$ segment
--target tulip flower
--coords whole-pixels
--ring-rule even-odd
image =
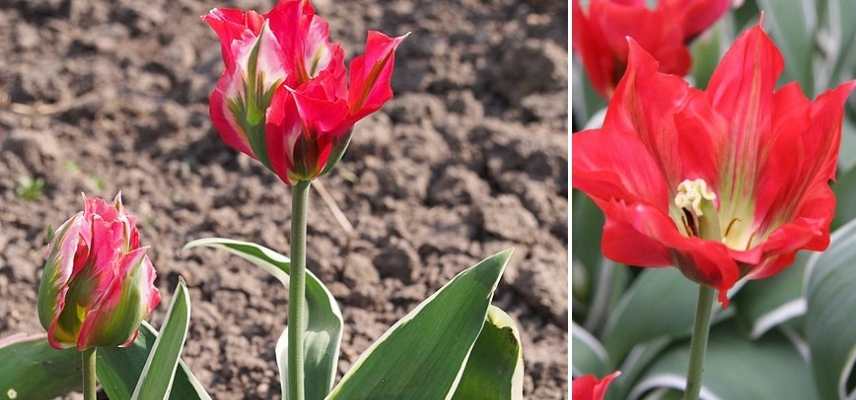
[[[359,120],[376,111],[393,96],[390,84],[396,49],[405,36],[392,38],[378,32],[369,31],[364,55],[354,57],[347,72],[341,45],[330,40],[327,22],[315,14],[310,2],[303,0],[284,0],[266,14],[234,9],[215,9],[202,17],[219,36],[225,70],[210,98],[210,112],[213,124],[228,145],[256,159],[279,176],[287,184],[310,180],[327,171],[341,156],[349,142],[351,129]]]
[[[605,376],[601,379],[596,378],[594,375],[584,375],[573,380],[572,385],[572,398],[575,400],[602,400],[604,399],[610,384],[614,379],[621,375],[621,371],[617,371]]]
[[[586,11],[580,4],[580,0],[573,0],[573,24],[572,43],[582,60],[583,65],[594,88],[605,98],[609,98],[623,74],[628,60],[628,47],[625,38],[631,37],[659,61],[662,72],[683,76],[689,71],[691,59],[687,44],[715,22],[726,12],[730,4],[730,0],[660,0],[655,9],[649,9],[645,0],[590,0]]]
[[[829,230],[835,207],[835,198],[827,182],[834,178],[841,135],[843,104],[856,83],[851,81],[820,95],[813,102],[805,97],[796,82],[774,88],[783,68],[783,58],[760,25],[750,29],[735,42],[716,69],[706,92],[692,88],[680,77],[658,72],[658,62],[633,39],[629,39],[630,56],[627,71],[609,104],[603,127],[573,135],[573,185],[591,196],[606,216],[601,249],[606,257],[625,264],[646,267],[676,265],[691,280],[718,288],[720,301],[727,305],[726,291],[742,276],[759,280],[776,274],[791,264],[798,249],[823,250],[829,243]]]
[[[155,271],[146,254],[147,247],[141,247],[134,217],[124,209],[119,195],[112,204],[98,198],[84,198],[84,211],[74,215],[58,229],[52,241],[44,269],[38,297],[38,311],[40,322],[47,332],[50,345],[56,349],[74,347],[81,351],[94,347],[115,346],[128,346],[136,338],[139,325],[158,305],[160,298],[158,290],[154,287]]]

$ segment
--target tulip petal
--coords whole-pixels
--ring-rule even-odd
[[[63,347],[61,343],[63,338],[74,337],[71,333],[65,331],[58,323],[59,318],[65,308],[66,303],[65,298],[68,288],[68,284],[73,271],[76,252],[80,243],[80,234],[82,226],[83,213],[77,213],[57,229],[56,236],[54,240],[44,267],[38,293],[38,313],[41,324],[48,332],[48,339],[52,347],[59,349]]]
[[[235,55],[232,51],[232,42],[241,38],[248,31],[254,36],[259,34],[265,18],[255,12],[229,8],[214,8],[207,14],[201,17],[215,32],[219,37],[221,44],[221,51],[225,66],[229,70],[234,69],[236,60]]]
[[[727,12],[732,0],[696,0],[692,1],[680,0],[667,0],[665,6],[676,9],[676,13],[683,13],[683,27],[685,42],[690,41],[716,22],[721,16]]]
[[[711,78],[707,93],[711,103],[718,113],[729,122],[729,138],[721,174],[720,195],[721,202],[735,208],[743,208],[748,207],[739,199],[748,199],[753,197],[755,192],[755,183],[760,167],[759,162],[764,145],[771,143],[774,87],[783,69],[783,62],[781,54],[759,24],[741,35],[724,56]],[[743,215],[744,211],[731,210],[725,211],[731,215],[751,218],[751,213],[747,216]]]
[[[574,398],[580,400],[602,400],[604,399],[610,384],[614,379],[621,375],[621,371],[617,371],[605,376],[601,379],[596,378],[594,375],[585,375],[572,380],[572,393]]]
[[[159,293],[153,285],[154,271],[151,263],[145,255],[147,248],[143,247],[126,254],[120,262],[118,273],[88,310],[79,334],[77,344],[78,351],[94,346],[114,346],[127,345],[132,341],[141,322],[159,302]]]
[[[293,154],[295,145],[298,137],[303,134],[304,127],[300,117],[292,93],[284,86],[275,92],[267,112],[265,134],[271,170],[287,184],[292,184],[288,173],[294,166]]]
[[[688,89],[687,83],[679,77],[657,72],[659,65],[655,59],[631,38],[627,38],[630,50],[630,54],[626,71],[610,102],[604,124],[604,130],[611,130],[637,136],[657,163],[666,179],[668,190],[674,190],[685,177],[681,170],[682,156],[679,151],[678,136],[674,121],[674,114],[687,101]]]
[[[605,98],[609,98],[614,90],[615,83],[617,83],[616,75],[620,76],[623,71],[615,71],[617,67],[615,58],[611,52],[607,50],[608,46],[599,26],[591,21],[589,17],[584,13],[580,4],[580,0],[573,0],[572,46],[579,53],[589,80],[598,93]]]
[[[232,77],[224,73],[219,80],[214,90],[211,92],[209,102],[209,112],[212,123],[223,141],[232,148],[241,152],[255,159],[259,159],[252,150],[246,136],[235,119],[233,112],[230,110],[224,94],[227,89],[232,83]]]
[[[377,31],[368,31],[364,54],[356,57],[350,62],[349,97],[348,102],[351,112],[352,121],[355,122],[381,108],[393,95],[391,84],[391,78],[395,61],[395,51],[400,44],[409,34],[391,38]]]

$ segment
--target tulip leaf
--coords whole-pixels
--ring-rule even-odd
[[[846,172],[842,171],[839,175],[837,180],[832,185],[837,200],[835,218],[833,222],[833,228],[838,227],[851,220],[856,219],[856,167]],[[851,151],[856,152],[856,144]],[[842,142],[842,151],[844,150]]]
[[[126,400],[130,399],[158,337],[157,331],[144,320],[139,330],[139,335],[133,344],[127,348],[97,348],[97,368],[98,380],[103,389],[111,400]],[[210,400],[211,398],[183,361],[179,361],[178,366],[174,374],[171,391],[168,398],[172,400]]]
[[[180,280],[174,295],[164,323],[158,336],[155,341],[131,398],[135,400],[140,399],[165,399],[170,393],[176,371],[185,342],[190,321],[190,298],[184,281]]]
[[[856,64],[856,48],[853,41],[856,36],[856,24],[853,23],[852,18],[856,13],[856,2],[849,0],[826,0],[817,2],[823,9],[820,20],[824,22],[829,34],[817,37],[831,41],[826,47],[832,52],[827,57],[829,61],[829,77],[825,86],[829,87],[837,85],[841,81],[852,75],[853,68]]]
[[[81,388],[81,355],[74,349],[56,350],[49,345],[44,334],[34,335],[17,334],[0,340],[0,395],[0,399],[49,399],[59,397]]]
[[[690,48],[693,60],[691,74],[694,80],[694,86],[700,89],[706,88],[712,75],[719,63],[720,59],[730,44],[733,40],[733,18],[730,14],[726,14],[715,24],[710,29],[694,40]]]
[[[806,286],[807,310],[804,324],[809,347],[815,380],[823,398],[853,399],[856,395],[856,391],[850,378],[856,364],[856,321],[853,317],[853,311],[856,307],[856,268],[856,219],[834,232],[830,246],[825,252],[814,256],[808,261]]]
[[[606,397],[607,400],[626,400],[634,384],[645,371],[652,361],[656,359],[669,345],[673,340],[668,337],[661,337],[661,338],[634,346],[633,348],[623,361],[620,366],[615,369],[622,372],[621,379],[616,379],[611,385]]]
[[[306,279],[306,303],[308,318],[304,339],[304,351],[305,395],[307,400],[320,400],[330,391],[337,368],[343,324],[341,312],[331,293],[315,275],[307,270]],[[207,238],[193,241],[187,244],[185,248],[197,247],[201,246],[222,249],[241,257],[262,268],[278,279],[284,286],[288,287],[288,276],[290,269],[290,263],[287,257],[268,248],[249,242],[220,238]],[[287,328],[281,335],[276,346],[276,356],[279,369],[283,398],[287,392]]]
[[[706,354],[701,399],[706,400],[724,399],[737,400],[775,399],[780,400],[813,400],[817,398],[807,363],[789,340],[779,333],[767,335],[763,340],[753,341],[739,334],[735,323],[726,323],[712,330]],[[685,376],[689,358],[689,344],[687,339],[666,351],[650,366],[627,398],[637,399],[662,389],[682,391],[686,384]]]
[[[734,302],[738,319],[747,324],[751,330],[750,336],[754,339],[759,338],[771,329],[787,321],[805,314],[806,302],[802,295],[803,279],[805,272],[805,264],[812,253],[801,252],[793,264],[779,274],[769,278],[761,280],[749,281],[735,296]]]
[[[459,383],[469,356],[482,330],[492,297],[507,262],[511,254],[509,249],[488,258],[462,272],[387,330],[357,361],[327,397],[328,400],[402,399],[415,400],[449,399]]]
[[[776,44],[782,51],[785,61],[785,77],[789,80],[798,80],[803,90],[810,98],[815,92],[813,67],[814,41],[817,15],[813,0],[782,1],[778,0],[757,0],[759,6],[766,14],[764,21],[775,39]]]
[[[579,62],[573,62],[572,67],[574,72],[572,76],[573,93],[572,110],[573,121],[578,129],[586,124],[597,112],[605,106],[605,102],[595,90],[591,84],[583,67]]]
[[[466,366],[452,400],[523,400],[523,367],[522,348],[516,324],[513,319],[498,307],[490,306],[484,325],[466,362]]]
[[[600,342],[587,331],[581,327],[572,322],[571,335],[572,333],[572,372],[574,376],[580,376],[588,374],[593,374],[597,376],[603,376],[607,374],[611,371],[611,363],[608,355]]]
[[[602,342],[612,360],[622,360],[633,346],[663,337],[677,338],[689,335],[694,320],[698,291],[698,284],[686,278],[675,268],[650,268],[642,271],[610,315],[602,336]],[[721,316],[721,307],[714,303],[714,324]]]

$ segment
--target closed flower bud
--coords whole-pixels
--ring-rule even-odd
[[[141,247],[134,217],[123,209],[120,195],[112,203],[96,198],[84,198],[84,210],[71,217],[57,231],[52,240],[39,289],[38,312],[41,324],[47,330],[49,343],[57,349],[75,347],[80,351],[93,347],[128,346],[136,337],[138,328],[160,301],[159,291],[154,287],[155,269],[145,253],[147,248]]]

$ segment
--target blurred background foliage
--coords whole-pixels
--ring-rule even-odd
[[[732,303],[726,311],[715,305],[713,325],[706,363],[702,398],[732,400],[750,399],[807,400],[856,399],[856,191],[856,96],[852,96],[846,106],[837,179],[832,185],[838,200],[832,243],[824,253],[801,252],[794,265],[781,274],[767,280],[739,282],[730,293]],[[600,376],[617,369],[623,371],[608,393],[607,399],[680,399],[688,357],[689,335],[696,302],[696,286],[673,268],[632,268],[604,259],[599,251],[603,217],[599,209],[582,193],[572,192],[572,369],[574,376],[592,373]],[[780,83],[798,81],[807,96],[812,97],[856,75],[856,0],[748,0],[736,3],[734,8],[692,44],[693,66],[688,79],[698,88],[704,88],[719,60],[738,34],[758,21],[763,10],[764,25],[784,55],[786,68]],[[601,125],[605,103],[593,90],[577,57],[573,61],[573,132]]]

